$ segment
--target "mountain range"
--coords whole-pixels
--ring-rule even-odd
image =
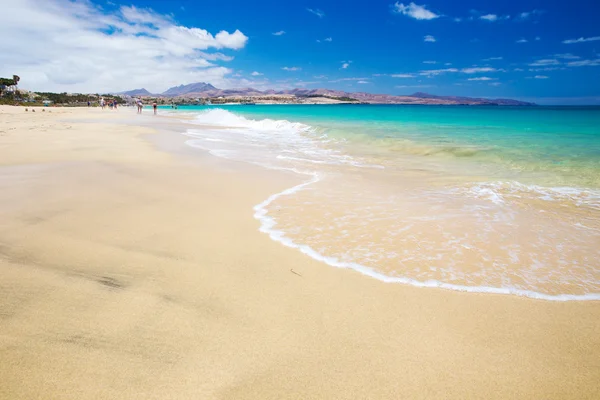
[[[365,103],[388,104],[421,104],[470,105],[498,105],[521,106],[530,106],[536,104],[510,99],[494,99],[451,96],[440,96],[419,92],[409,95],[400,95],[374,94],[363,92],[349,92],[327,89],[302,89],[298,88],[289,90],[268,90],[262,91],[251,88],[227,89],[219,89],[208,83],[199,82],[169,88],[165,92],[158,94],[153,94],[143,88],[119,93],[118,94],[136,97],[167,97],[172,98],[176,97],[197,98],[240,97],[291,96],[302,98],[317,98],[352,99]]]

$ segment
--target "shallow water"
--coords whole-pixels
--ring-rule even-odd
[[[193,113],[192,124],[219,125],[228,129],[188,129],[189,145],[206,150],[217,156],[257,164],[269,168],[292,170],[306,177],[306,184],[275,195],[256,208],[256,215],[272,238],[334,266],[351,268],[384,281],[471,291],[515,294],[551,300],[600,300],[600,108],[439,107],[350,105],[338,106],[247,106],[180,108],[176,113]]]

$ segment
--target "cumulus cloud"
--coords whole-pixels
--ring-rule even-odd
[[[567,44],[570,44],[587,42],[594,41],[598,41],[600,40],[600,36],[595,36],[597,37],[591,37],[587,38],[581,37],[577,39],[571,39],[565,40],[561,43]]]
[[[332,42],[332,38],[330,37],[327,38],[323,40],[327,42]]]
[[[600,66],[600,58],[592,60],[585,60],[568,62],[567,65],[571,67],[591,66]]]
[[[437,61],[427,60],[422,62],[424,63],[422,64],[437,64]]]
[[[498,20],[498,16],[495,14],[487,14],[479,17],[480,19],[488,21],[493,22]]]
[[[426,35],[425,37],[424,35],[424,42],[436,42],[436,38],[434,36],[430,35]]]
[[[285,34],[286,34],[286,32],[282,30],[272,33],[272,35],[277,36],[281,36]]]
[[[414,74],[410,73],[405,73],[401,74],[392,74],[391,77],[396,78],[414,78],[415,76]]]
[[[488,81],[495,80],[498,78],[485,77],[485,76],[483,77],[469,78],[468,81]]]
[[[529,41],[523,38],[520,39],[515,42],[518,43],[526,43]]]
[[[505,70],[489,67],[471,67],[465,68],[460,69],[454,68],[436,69],[432,70],[424,70],[419,72],[419,75],[430,77],[435,76],[442,74],[449,73],[455,73],[474,74],[479,73],[498,72],[502,72]]]
[[[464,68],[460,71],[467,74],[481,73],[486,72],[496,72],[501,71],[495,68],[489,67],[473,67],[469,68]]]
[[[265,74],[255,71],[250,74],[253,76],[261,76]]]
[[[282,67],[282,70],[294,72],[295,71],[299,71],[303,68],[299,67],[290,67],[284,66],[286,67]]]
[[[543,75],[536,75],[532,78],[537,79],[547,79],[550,77]]]
[[[573,59],[578,59],[582,57],[568,53],[561,53],[559,54],[554,54],[554,57],[564,59],[568,59],[566,60]]]
[[[529,64],[529,66],[545,66],[560,65],[560,62],[556,59],[541,59]]]
[[[535,9],[531,11],[522,12],[516,16],[518,17],[514,18],[518,21],[524,21],[529,20],[537,16],[542,15],[543,11]]]
[[[392,6],[393,11],[396,13],[402,14],[418,20],[432,20],[441,16],[427,9],[425,5],[418,5],[412,2],[407,5],[397,2]]]
[[[11,40],[0,40],[0,54],[4,55],[0,68],[0,75],[20,75],[23,88],[48,91],[87,92],[103,92],[127,90],[133,87],[145,87],[152,91],[162,91],[175,84],[205,81],[223,87],[230,87],[235,84],[227,76],[233,71],[213,62],[231,60],[232,56],[210,52],[215,49],[238,50],[245,46],[249,39],[239,30],[232,32],[223,31],[213,34],[201,28],[181,26],[170,16],[166,16],[149,9],[123,6],[111,11],[106,11],[87,1],[53,0],[20,0],[12,2],[10,9],[11,18],[4,18],[0,28],[0,35]]]
[[[460,71],[456,68],[447,68],[443,69],[425,70],[419,72],[419,74],[425,76],[430,76],[428,77],[439,75],[445,73],[455,73]]]
[[[325,15],[326,14],[322,11],[318,9],[314,9],[308,8],[306,10],[311,13],[319,17],[319,18],[323,18]]]
[[[340,69],[347,69],[349,67],[352,62],[353,61],[342,61],[342,65],[341,65]]]
[[[357,82],[359,84],[369,84],[370,82],[362,80]]]

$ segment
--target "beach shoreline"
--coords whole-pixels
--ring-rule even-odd
[[[273,195],[306,180],[292,174],[221,159],[185,145],[180,124],[163,117],[136,117],[133,110],[110,111],[60,108],[24,112],[24,108],[0,106],[0,359],[0,398],[234,398],[238,399],[293,398],[503,398],[590,399],[600,397],[600,302],[552,302],[505,295],[468,293],[387,283],[367,278],[351,270],[330,267],[278,243],[259,231],[253,208]]]

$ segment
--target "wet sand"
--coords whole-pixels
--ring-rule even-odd
[[[135,115],[135,110],[57,109],[25,113],[23,108],[0,107],[0,391],[1,399],[134,399],[324,399],[389,398],[600,399],[600,302],[550,302],[510,296],[466,293],[382,283],[349,270],[332,268],[279,244],[260,233],[251,208],[272,194],[299,183],[298,177],[221,160],[183,145],[184,138],[174,133],[159,133],[148,125],[168,126],[166,119]]]

